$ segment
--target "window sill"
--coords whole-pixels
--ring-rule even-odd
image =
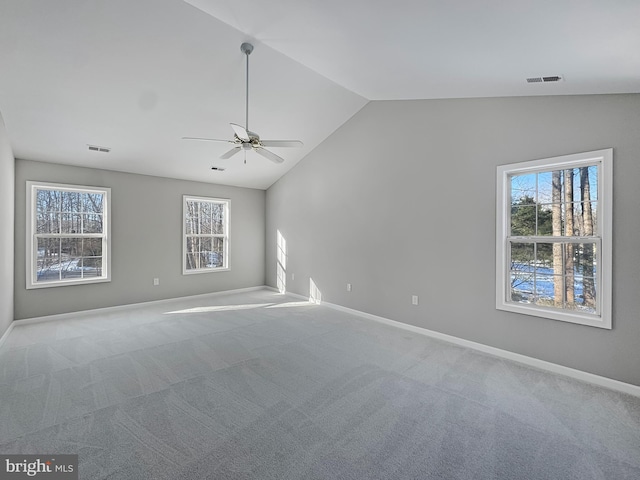
[[[210,273],[223,272],[230,271],[230,267],[222,267],[218,268],[197,269],[187,270],[183,270],[183,275],[203,274]]]
[[[582,314],[578,312],[561,311],[557,309],[527,304],[521,304],[509,302],[498,302],[495,307],[499,310],[539,317],[548,319],[606,329],[612,329],[611,318],[603,318],[602,316],[593,314]]]
[[[102,283],[109,282],[112,280],[108,277],[100,277],[102,278],[72,280],[54,281],[38,283],[30,283],[26,285],[26,290],[36,289],[57,287],[70,286],[75,286],[80,285]]]

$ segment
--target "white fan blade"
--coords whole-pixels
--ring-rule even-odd
[[[235,124],[232,123],[230,124],[235,133],[237,137],[244,141],[250,141],[249,135],[245,127]]]
[[[304,147],[303,142],[296,140],[261,140],[260,143],[265,147]]]
[[[273,153],[263,148],[259,147],[253,149],[259,154],[272,161],[276,163],[280,163],[284,162],[284,159]]]
[[[230,140],[214,139],[209,138],[193,137],[182,137],[183,140],[190,140],[209,141],[218,142],[231,143],[235,143],[235,142]]]
[[[241,150],[241,147],[235,147],[225,153],[218,158],[222,159],[227,159],[231,157],[237,153]]]

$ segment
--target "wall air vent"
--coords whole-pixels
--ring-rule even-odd
[[[543,77],[530,77],[526,79],[527,83],[544,83],[555,82],[564,81],[564,78],[561,76],[545,76]]]
[[[212,166],[211,169],[212,170],[216,171],[220,171],[221,172],[225,170],[225,168],[221,167]]]
[[[109,153],[111,150],[111,149],[107,147],[103,147],[94,145],[88,145],[88,149],[91,151],[101,152],[105,153]]]

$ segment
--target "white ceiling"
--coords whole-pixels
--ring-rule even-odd
[[[17,158],[36,160],[266,189],[370,100],[640,92],[640,0],[558,0],[554,2],[514,0],[324,0],[320,1],[280,0],[0,0],[0,108]],[[231,138],[230,122],[244,124],[244,58],[239,45],[248,40],[256,46],[251,58],[249,127],[267,139],[301,139],[305,144],[304,149],[272,149],[286,160],[279,166],[251,152],[244,166],[241,154],[225,161],[217,158],[229,148],[223,144],[182,141],[181,136]],[[527,76],[564,75],[565,82],[528,85]],[[89,152],[87,143],[113,148],[110,154]],[[223,173],[210,171],[212,165],[227,168]]]

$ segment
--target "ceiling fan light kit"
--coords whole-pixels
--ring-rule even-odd
[[[249,56],[252,52],[254,48],[252,44],[246,42],[241,44],[240,48],[242,52],[246,57],[246,78],[245,101],[245,126],[232,123],[230,124],[234,132],[233,140],[225,140],[197,137],[183,137],[183,139],[190,140],[198,140],[229,143],[235,145],[231,149],[220,156],[221,159],[228,159],[241,151],[245,151],[244,160],[246,164],[246,151],[252,150],[275,163],[281,163],[285,160],[264,147],[302,147],[303,143],[298,140],[261,140],[258,134],[249,130]]]

